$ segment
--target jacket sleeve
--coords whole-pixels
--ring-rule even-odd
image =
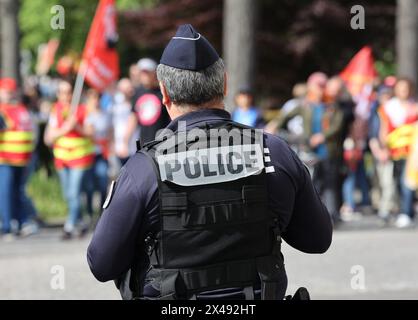
[[[280,130],[281,129],[293,118],[299,115],[302,115],[302,105],[298,105],[296,108],[289,112],[284,114],[281,111],[278,117],[275,121],[276,121],[276,130]]]
[[[270,210],[278,217],[279,225],[282,234],[282,238],[291,246],[298,250],[308,253],[322,253],[326,251],[330,245],[332,240],[332,224],[330,216],[327,209],[321,200],[313,185],[309,171],[298,157],[282,139],[271,135],[267,135],[266,144],[271,154],[271,159],[274,166],[275,172],[271,174],[267,174]]]
[[[332,117],[332,121],[331,121],[329,129],[324,132],[325,139],[328,141],[333,139],[342,131],[343,123],[343,112],[337,109],[333,112],[335,112],[334,117]]]
[[[151,165],[144,155],[137,154],[131,158],[121,172],[115,184],[115,187],[108,206],[103,212],[101,217],[97,225],[92,239],[87,252],[87,257],[88,263],[93,274],[98,280],[103,282],[115,279],[127,272],[132,265],[136,250],[136,246],[138,242],[138,236],[144,216],[151,210],[151,207],[155,205],[154,201],[157,188],[157,181]]]

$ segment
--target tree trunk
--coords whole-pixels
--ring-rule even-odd
[[[15,79],[20,83],[19,60],[20,55],[19,44],[19,35],[18,16],[19,0],[0,0],[0,4],[1,8],[0,13],[0,22],[1,38],[0,42],[1,52],[1,61],[0,68],[2,77],[11,77]]]
[[[224,19],[223,42],[224,57],[228,76],[228,94],[226,100],[226,107],[228,111],[232,111],[234,107],[234,96],[241,86],[253,86],[255,74],[255,34],[256,26],[258,1],[252,0],[224,0]]]
[[[418,75],[418,2],[415,0],[397,0],[396,27],[397,64],[397,75],[407,77],[414,81],[416,83]]]

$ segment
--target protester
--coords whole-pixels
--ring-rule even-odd
[[[118,82],[117,91],[114,97],[114,103],[111,109],[112,120],[114,136],[114,152],[119,161],[119,164],[122,166],[126,163],[130,156],[136,152],[136,141],[139,136],[139,128],[137,128],[131,136],[129,141],[126,141],[125,137],[129,136],[127,129],[127,125],[132,111],[131,101],[133,94],[133,87],[131,81],[127,78],[123,78]]]
[[[406,159],[408,158],[414,135],[414,124],[418,119],[418,106],[413,96],[413,91],[414,87],[411,81],[405,78],[400,78],[396,83],[394,90],[394,97],[384,104],[382,110],[381,137],[382,141],[386,144],[389,150],[391,158],[394,162],[394,175],[397,187],[401,197],[401,210],[395,223],[395,227],[402,228],[411,226],[414,215],[414,209],[413,205],[414,199],[414,190],[410,189],[405,183]]]
[[[302,116],[303,122],[303,135],[307,146],[317,159],[313,175],[314,184],[322,196],[324,201],[330,213],[336,222],[339,218],[339,162],[338,160],[341,155],[341,140],[340,136],[343,118],[343,115],[335,103],[324,104],[324,92],[328,83],[328,92],[336,97],[342,89],[336,85],[342,81],[333,77],[329,83],[326,75],[320,72],[315,72],[308,78],[307,85],[307,94],[303,102],[292,111],[284,115],[280,115],[278,119],[268,125],[270,130],[275,127],[278,129],[284,128],[289,120],[298,115]]]
[[[85,105],[78,105],[74,110],[71,105],[72,87],[70,83],[64,80],[59,83],[57,94],[57,101],[52,109],[44,137],[45,143],[53,148],[54,160],[57,171],[60,179],[62,191],[68,206],[68,215],[64,228],[63,239],[70,239],[74,234],[80,219],[81,202],[80,198],[83,178],[86,172],[93,165],[95,152],[94,145],[90,137],[86,135],[84,128],[87,112]]]
[[[393,96],[393,88],[383,84],[378,90],[378,94],[377,99],[372,109],[369,125],[369,146],[375,161],[375,166],[380,189],[380,197],[378,207],[378,216],[386,221],[390,217],[390,213],[395,209],[395,198],[396,194],[393,173],[393,162],[390,157],[389,150],[380,138],[380,134],[381,120],[380,115],[384,106]]]
[[[141,84],[141,77],[140,70],[138,66],[138,63],[135,63],[129,66],[129,79],[134,89],[134,90],[138,90],[142,85]]]
[[[93,139],[95,146],[95,157],[93,165],[87,172],[85,176],[85,183],[87,198],[87,211],[91,216],[93,213],[93,195],[96,190],[100,192],[100,207],[104,204],[106,198],[108,182],[109,158],[112,146],[112,139],[113,133],[110,113],[105,112],[100,106],[100,95],[95,89],[88,89],[85,103],[87,114],[84,124],[84,132]]]
[[[371,203],[369,195],[369,186],[366,174],[364,162],[364,155],[367,148],[368,132],[368,124],[371,112],[371,107],[372,103],[371,98],[372,86],[368,84],[366,85],[360,85],[356,95],[352,96],[355,103],[354,112],[354,119],[348,130],[348,134],[344,141],[344,160],[346,164],[347,174],[343,184],[343,205],[341,209],[342,216],[347,220],[353,219],[356,215],[356,202],[354,196],[357,185],[359,187],[362,195],[361,206],[369,206]]]
[[[127,133],[125,137],[125,144],[129,146],[129,142],[133,137],[138,126],[140,130],[139,138],[141,145],[154,140],[158,131],[166,126],[170,121],[166,108],[163,106],[161,101],[162,97],[156,75],[156,69],[157,65],[154,60],[147,58],[143,58],[138,61],[140,87],[136,88],[132,101],[132,106],[131,115],[127,127]]]
[[[418,123],[416,123],[415,126],[413,138],[411,146],[411,151],[408,157],[406,167],[406,172],[405,183],[408,188],[414,190],[418,190]]]
[[[12,219],[17,220],[17,228],[16,233],[19,234],[24,223],[30,215],[27,208],[33,208],[31,201],[26,195],[26,185],[28,173],[27,166],[29,165],[34,147],[34,127],[28,111],[17,99],[17,92],[18,88],[15,80],[10,78],[2,78],[0,81],[0,113],[1,117],[0,140],[0,193],[2,196],[2,204],[0,208],[2,219],[2,238],[6,241],[12,241],[14,237],[11,223]]]
[[[307,89],[306,84],[302,83],[298,83],[293,86],[292,92],[293,98],[287,101],[282,107],[280,113],[287,114],[293,111],[302,101],[305,98]],[[287,131],[292,135],[297,137],[303,135],[303,118],[300,116],[296,116],[288,122],[287,127]]]

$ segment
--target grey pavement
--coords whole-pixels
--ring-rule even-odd
[[[365,217],[362,221],[346,224],[334,233],[333,244],[327,253],[322,255],[310,255],[299,252],[285,244],[283,248],[289,281],[288,294],[293,293],[300,285],[308,288],[313,299],[418,299],[418,229],[398,230],[382,226],[375,217]],[[60,240],[60,229],[47,229],[36,235],[9,243],[0,242],[0,299],[121,299],[112,282],[104,283],[97,282],[90,272],[86,260],[86,250],[90,237],[64,242]],[[55,270],[62,268],[53,266],[63,266],[64,273],[64,289],[56,288],[53,283],[57,280]]]

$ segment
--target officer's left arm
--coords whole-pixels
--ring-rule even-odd
[[[136,250],[138,239],[137,239],[144,215],[157,206],[157,202],[155,198],[157,187],[157,181],[150,161],[142,154],[135,154],[128,162],[121,172],[115,184],[114,191],[109,190],[110,201],[107,207],[104,211],[97,225],[92,239],[88,248],[87,257],[91,271],[98,280],[103,282],[115,279],[127,272],[132,265]]]
[[[329,247],[332,240],[332,223],[327,209],[321,200],[319,195],[316,191],[307,169],[298,157],[283,140],[277,137],[267,135],[266,144],[269,150],[271,157],[271,161],[270,165],[274,165],[274,172],[267,174],[268,180],[269,198],[270,210],[277,215],[280,229],[282,232],[282,238],[291,246],[296,249],[306,253],[324,253]]]

